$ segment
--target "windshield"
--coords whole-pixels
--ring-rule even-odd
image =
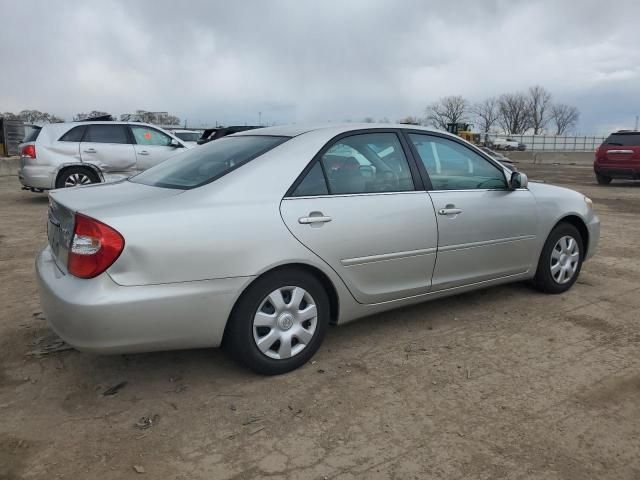
[[[175,132],[174,135],[180,139],[184,141],[193,142],[197,142],[201,135],[199,132]]]
[[[288,139],[288,137],[264,136],[234,136],[222,138],[174,156],[168,160],[131,178],[130,181],[147,185],[169,188],[186,189],[194,188],[211,182],[270,150]]]

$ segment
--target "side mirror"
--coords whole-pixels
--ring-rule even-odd
[[[176,148],[181,148],[184,146],[176,140],[174,139],[172,139],[170,143],[170,146]]]
[[[528,179],[527,175],[521,172],[512,172],[510,179],[509,184],[510,189],[513,190],[521,188],[527,188],[528,184]]]

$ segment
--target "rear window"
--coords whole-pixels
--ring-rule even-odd
[[[25,127],[27,128],[31,128],[31,131],[28,132],[25,137],[23,141],[24,143],[36,141],[41,131],[41,127],[32,126],[30,127]]]
[[[87,125],[80,125],[82,126],[77,126],[73,128],[63,135],[60,139],[60,141],[77,142],[81,141],[85,130]]]
[[[640,134],[619,134],[612,134],[605,140],[605,144],[609,145],[626,146],[640,146]]]
[[[288,137],[264,136],[240,136],[236,137],[225,137],[197,148],[190,149],[176,156],[131,178],[132,182],[148,185],[168,188],[187,189],[198,187],[211,182],[270,150],[288,139]]]
[[[196,142],[200,137],[200,133],[196,132],[174,132],[174,135],[180,139],[184,141]]]

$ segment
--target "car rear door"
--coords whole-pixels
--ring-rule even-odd
[[[462,143],[448,137],[414,132],[407,135],[416,155],[420,160],[419,165],[431,186],[429,191],[436,213],[439,234],[437,258],[433,278],[433,290],[440,290],[523,273],[532,268],[532,252],[536,244],[537,224],[537,211],[535,197],[526,189],[509,190],[503,169]]]
[[[81,162],[97,165],[104,173],[113,173],[131,175],[136,173],[136,157],[127,126],[123,124],[96,123],[87,125],[80,147]]]
[[[287,226],[296,238],[338,273],[358,302],[368,304],[382,302],[425,293],[430,289],[437,244],[437,228],[434,210],[429,196],[424,190],[416,168],[407,159],[406,151],[396,130],[343,135],[323,149],[281,203],[281,214]],[[377,152],[384,152],[384,159]]]
[[[143,171],[162,162],[171,156],[181,151],[182,148],[171,145],[173,138],[157,129],[146,125],[131,125],[130,127],[135,142],[134,147],[137,160],[137,170]]]

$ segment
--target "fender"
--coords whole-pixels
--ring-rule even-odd
[[[55,189],[55,183],[59,174],[61,170],[71,167],[87,167],[94,171],[99,178],[101,183],[104,183],[105,181],[104,175],[100,168],[95,165],[90,163],[76,162],[66,162],[56,166],[53,172],[52,179],[52,183],[51,187]]]

